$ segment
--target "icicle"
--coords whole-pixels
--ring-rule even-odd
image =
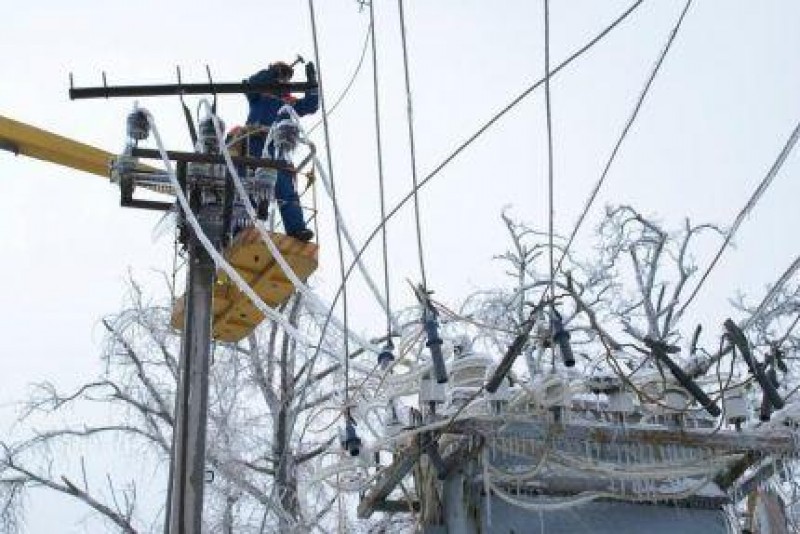
[[[491,531],[492,525],[491,489],[488,466],[488,462],[484,454],[483,468],[484,486],[484,490],[486,497],[486,515],[487,525]]]

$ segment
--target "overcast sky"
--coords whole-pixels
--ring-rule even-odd
[[[607,203],[629,203],[677,230],[684,219],[729,225],[777,156],[800,117],[800,73],[796,54],[800,47],[800,3],[792,0],[697,0],[691,10],[576,244],[576,252],[591,255],[592,231]],[[69,2],[42,0],[7,7],[0,22],[0,113],[117,153],[123,147],[125,116],[134,103],[129,99],[69,101],[69,72],[78,86],[99,86],[104,70],[109,84],[175,83],[175,65],[181,65],[185,82],[204,82],[207,64],[216,82],[238,81],[275,60],[314,56],[307,3],[299,1],[243,1],[224,4],[203,1]],[[155,271],[172,269],[172,235],[153,238],[159,214],[119,208],[119,191],[101,178],[0,152],[0,209],[2,374],[0,424],[9,429],[13,415],[8,403],[24,397],[28,383],[50,378],[68,389],[98,374],[99,318],[120,308],[128,272],[157,289]],[[541,76],[545,67],[542,2],[502,0],[406,1],[406,18],[420,180],[495,113]],[[420,195],[427,279],[438,299],[455,306],[471,291],[502,283],[502,268],[491,258],[509,245],[499,214],[506,205],[513,216],[545,230],[547,223],[547,161],[543,91],[534,92],[442,171]],[[568,235],[685,2],[650,0],[597,46],[552,80],[556,230]],[[727,301],[739,288],[758,298],[766,284],[776,279],[797,255],[800,156],[794,153],[736,238],[737,249],[728,251],[690,311],[694,320],[719,325],[729,311]],[[350,92],[330,120],[334,177],[349,227],[359,243],[379,222],[371,63],[369,55]],[[384,163],[390,206],[410,190],[411,180],[397,2],[376,2]],[[368,12],[354,0],[317,1],[322,76],[329,105],[341,92],[356,68],[368,27]],[[631,1],[553,0],[551,4],[551,65],[559,63],[624,11]],[[406,280],[420,280],[411,205],[388,226],[393,304],[410,304]],[[334,294],[338,276],[330,203],[321,202],[320,272],[313,283],[325,297]],[[140,100],[154,114],[170,149],[190,148],[177,98]],[[382,321],[362,282],[353,284],[350,324],[367,336],[381,335]],[[242,123],[247,112],[243,96],[220,96],[220,113],[229,126]],[[75,512],[54,519],[60,532],[97,532]],[[373,274],[382,281],[378,240],[367,257]],[[710,242],[696,257],[704,267],[716,249]],[[46,532],[48,520],[32,518],[31,532]]]

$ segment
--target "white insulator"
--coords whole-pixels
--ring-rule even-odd
[[[514,392],[509,384],[508,379],[503,379],[500,383],[496,391],[493,393],[486,391],[485,396],[488,400],[497,401],[506,401],[510,400]],[[494,375],[495,369],[494,365],[487,367],[486,371],[485,380],[487,380]]]
[[[463,406],[472,399],[474,399],[479,388],[469,387],[449,387],[447,394],[448,399],[447,404],[447,409],[457,409]]]
[[[525,362],[528,372],[529,376],[532,377],[537,374],[537,368],[536,361],[538,354],[537,347],[533,345],[529,345],[525,348],[524,353]]]
[[[586,388],[595,393],[610,393],[615,391],[619,391],[622,387],[622,381],[616,374],[597,374],[589,377],[586,381]]]
[[[487,368],[493,364],[493,359],[487,355],[471,355],[458,358],[451,362],[449,367],[450,377],[450,382],[452,387],[480,387],[484,383],[486,376]]]
[[[473,352],[473,345],[470,336],[464,334],[456,336],[452,339],[453,354],[455,358],[459,359],[471,355]]]
[[[446,388],[444,384],[439,384],[429,374],[422,377],[420,381],[419,398],[420,404],[426,404],[430,402],[440,403],[444,403],[446,399]]]
[[[543,407],[551,407],[556,406],[569,407],[571,400],[571,393],[568,382],[560,376],[555,374],[552,374],[533,382],[534,397],[534,401],[539,405]]]
[[[622,390],[607,393],[608,401],[608,405],[607,410],[610,412],[628,414],[635,412],[635,405],[633,393]]]
[[[744,389],[740,387],[735,389],[723,397],[723,405],[726,421],[730,424],[740,424],[746,421],[748,417],[748,407]]]
[[[441,347],[443,358],[447,361],[454,359],[455,349],[453,341],[444,337]]]
[[[677,387],[670,387],[665,391],[664,401],[665,409],[669,411],[681,412],[685,411],[689,403],[689,396],[684,389]]]
[[[399,419],[389,419],[384,426],[384,434],[389,437],[397,435],[404,430],[404,426]]]
[[[274,124],[272,128],[273,140],[276,153],[276,158],[282,160],[290,160],[291,156],[297,145],[299,136],[299,129],[297,125],[289,119],[284,119]]]

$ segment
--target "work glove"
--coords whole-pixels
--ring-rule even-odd
[[[305,65],[306,76],[307,82],[317,84],[317,76],[315,67],[313,63],[309,61]]]

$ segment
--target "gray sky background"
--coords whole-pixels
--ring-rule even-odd
[[[593,230],[606,203],[629,203],[678,230],[684,217],[728,226],[769,168],[800,117],[800,30],[800,3],[793,1],[697,0],[692,8],[574,248],[579,253],[590,255]],[[105,70],[109,84],[174,83],[175,65],[181,65],[185,82],[204,82],[206,63],[217,82],[238,81],[275,60],[314,56],[306,1],[172,2],[37,1],[7,6],[0,22],[0,113],[114,152],[123,148],[125,116],[134,103],[131,99],[68,101],[68,74],[73,72],[76,86],[97,86]],[[128,270],[149,287],[158,288],[157,269],[172,269],[172,236],[152,237],[159,214],[119,208],[119,191],[100,178],[0,152],[0,281],[3,377],[0,392],[0,439],[13,426],[13,401],[24,397],[28,383],[50,379],[69,389],[98,374],[99,318],[120,308]],[[544,74],[542,2],[457,0],[405,1],[420,180],[498,110]],[[547,161],[543,91],[537,91],[503,118],[420,193],[428,282],[439,300],[456,306],[470,291],[503,283],[502,268],[493,258],[509,245],[499,213],[507,205],[512,215],[544,230],[547,226]],[[650,0],[594,48],[552,80],[556,230],[569,234],[685,2]],[[749,219],[689,312],[713,331],[728,314],[727,301],[739,288],[759,299],[765,285],[776,279],[797,255],[800,156],[793,154]],[[371,61],[368,57],[350,93],[330,118],[334,176],[349,227],[359,243],[378,223],[378,187],[375,152]],[[411,190],[397,2],[376,2],[385,169],[390,206]],[[354,0],[317,0],[322,76],[329,106],[345,86],[358,62],[370,18]],[[630,1],[551,1],[551,65],[558,64],[626,9]],[[389,226],[393,304],[412,303],[405,279],[420,280],[411,204]],[[31,500],[30,532],[97,532],[99,527],[61,499],[45,502]],[[314,283],[323,296],[332,296],[339,278],[330,203],[321,202],[321,267]],[[190,148],[177,98],[140,100],[154,114],[170,149]],[[351,289],[351,325],[368,336],[382,335],[383,320],[361,281]],[[242,123],[247,112],[243,96],[220,96],[220,113],[229,126]],[[382,281],[379,240],[366,256],[374,276]],[[695,255],[704,268],[717,248],[710,240]]]

